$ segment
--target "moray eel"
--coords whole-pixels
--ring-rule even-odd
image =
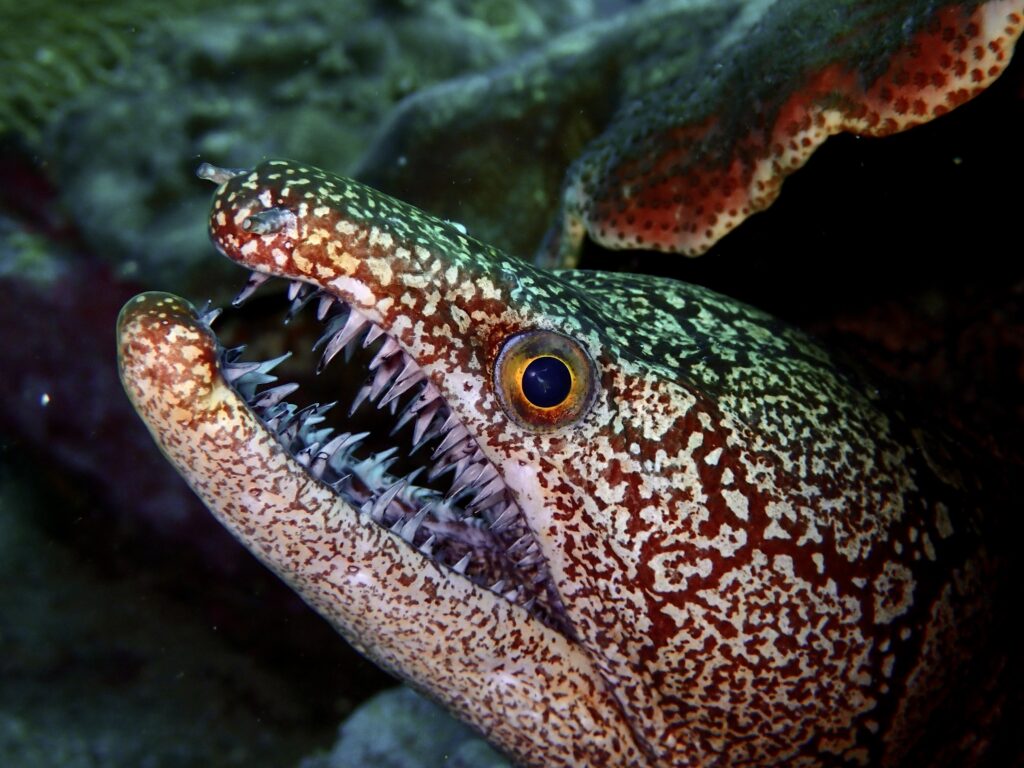
[[[217,343],[207,314],[168,294],[144,294],[127,303],[118,322],[119,365],[125,389],[161,449],[221,522],[368,657],[439,701],[524,766],[725,766],[940,765],[935,753],[967,766],[985,741],[960,738],[986,711],[970,709],[968,692],[983,689],[993,655],[981,654],[993,610],[983,588],[996,570],[967,481],[940,446],[886,411],[876,392],[801,333],[750,307],[695,286],[647,276],[542,270],[481,244],[451,225],[351,180],[288,161],[271,160],[248,172],[203,167],[202,174],[218,183],[209,230],[217,249],[254,272],[241,299],[272,275],[289,279],[294,312],[314,312],[324,324],[321,367],[366,375],[365,383],[336,407],[290,404],[295,385],[271,385],[273,361],[248,361]],[[372,451],[343,413],[377,412],[377,434],[389,447]],[[936,723],[960,723],[950,737],[936,743]]]

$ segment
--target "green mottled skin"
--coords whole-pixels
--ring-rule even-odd
[[[356,512],[294,462],[219,377],[209,330],[178,300],[139,299],[127,307],[120,323],[122,374],[131,397],[162,448],[222,521],[369,656],[440,700],[524,765],[807,766],[974,763],[985,744],[927,735],[928,723],[953,715],[964,725],[992,713],[966,695],[987,681],[997,658],[978,653],[992,615],[983,590],[997,566],[981,544],[981,520],[962,477],[945,469],[949,457],[882,407],[877,395],[805,336],[756,310],[700,288],[653,277],[543,271],[481,244],[445,223],[353,181],[287,161],[269,161],[222,184],[215,198],[210,231],[220,251],[251,269],[312,283],[376,323],[417,363],[499,474],[526,521],[564,608],[565,628],[552,626],[420,553]],[[577,340],[593,359],[597,388],[593,404],[579,419],[546,433],[510,420],[497,396],[493,365],[506,338],[530,329],[549,329]],[[245,222],[272,208],[275,225],[253,233]]]

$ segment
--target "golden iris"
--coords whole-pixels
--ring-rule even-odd
[[[575,423],[592,403],[596,388],[594,366],[587,352],[572,338],[555,332],[538,330],[515,334],[505,341],[495,363],[495,384],[502,406],[512,419],[525,428],[540,432],[551,431]]]

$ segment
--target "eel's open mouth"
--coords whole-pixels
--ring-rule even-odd
[[[342,300],[311,285],[295,280],[286,291],[291,303],[284,320],[316,318],[323,330],[311,349],[320,355],[316,374],[340,367],[343,381],[363,381],[362,385],[330,385],[332,403],[297,405],[303,393],[298,383],[279,383],[271,371],[293,353],[264,361],[246,361],[243,347],[218,347],[221,370],[224,378],[285,449],[314,477],[340,495],[349,505],[432,560],[519,605],[547,625],[571,638],[572,630],[544,558],[524,516],[500,474],[414,359],[382,328]],[[271,277],[254,271],[233,304],[239,308]],[[201,319],[209,325],[221,312],[205,311]]]

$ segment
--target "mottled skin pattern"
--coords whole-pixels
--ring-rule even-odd
[[[918,744],[929,717],[951,705],[962,676],[980,672],[949,660],[969,657],[991,610],[978,591],[992,564],[979,542],[978,520],[942,455],[877,406],[875,392],[844,372],[813,342],[766,315],[697,287],[651,277],[541,271],[474,241],[456,228],[350,180],[286,161],[269,161],[224,183],[216,194],[210,232],[220,250],[251,269],[310,282],[347,302],[385,329],[421,366],[499,471],[539,541],[575,634],[563,637],[525,612],[429,560],[357,514],[291,460],[218,375],[212,338],[179,299],[144,296],[127,306],[120,322],[121,373],[130,396],[166,454],[225,524],[370,657],[436,697],[524,765],[766,766],[897,765],[910,752],[920,764],[969,764],[982,744]],[[595,404],[575,423],[541,434],[510,421],[497,401],[491,371],[504,339],[540,327],[578,339],[598,367]],[[246,230],[247,218],[272,208],[275,225],[262,235]]]

